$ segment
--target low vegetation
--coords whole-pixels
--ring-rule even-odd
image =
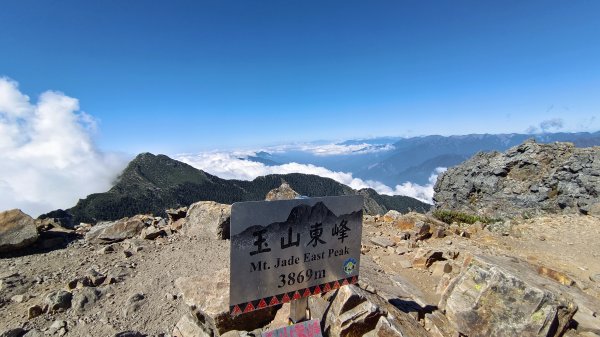
[[[451,224],[455,222],[460,223],[473,224],[477,222],[486,223],[490,223],[495,222],[498,220],[490,218],[462,212],[449,210],[436,210],[432,213],[435,218],[448,224]]]

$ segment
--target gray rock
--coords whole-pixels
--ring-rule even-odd
[[[49,328],[47,332],[47,333],[51,335],[56,334],[59,336],[61,336],[65,335],[68,330],[67,329],[67,322],[63,320],[55,320]]]
[[[146,215],[137,215],[130,218],[125,218],[112,222],[101,222],[92,227],[85,237],[86,241],[97,243],[110,243],[122,241],[129,238],[132,238],[139,235],[142,231],[147,226],[152,222],[153,218]]]
[[[285,200],[294,199],[300,196],[297,192],[292,189],[287,182],[283,181],[281,185],[277,188],[273,189],[267,193],[265,200],[269,201],[278,200]]]
[[[8,211],[0,212],[0,253],[5,252],[9,252],[23,248],[28,246],[35,242],[38,238],[38,233],[33,218],[17,209],[9,210]]]
[[[415,320],[389,303],[386,299],[352,285],[342,287],[333,294],[326,294],[325,298],[331,302],[324,312],[325,317],[317,317],[323,322],[324,334],[333,337],[347,337],[364,335],[375,329],[370,335],[375,336],[391,336],[403,336],[424,337],[429,335],[425,329]]]
[[[589,277],[590,280],[597,283],[600,283],[600,274],[594,274]]]
[[[75,293],[72,305],[73,309],[77,312],[81,313],[93,306],[100,298],[102,294],[100,290],[93,288],[84,288],[79,291]]]
[[[70,292],[63,290],[57,290],[59,291],[52,292],[47,295],[44,302],[45,304],[45,310],[43,311],[54,312],[63,311],[69,309],[71,306],[72,299],[72,295]]]
[[[43,309],[40,305],[33,305],[28,308],[28,318],[31,319],[39,316],[43,314],[44,310]]]
[[[191,312],[186,314],[179,320],[174,328],[172,333],[173,337],[212,337],[213,334],[210,328],[206,326],[204,322],[200,320],[201,315],[196,312]]]
[[[45,335],[42,332],[36,329],[31,329],[33,330],[30,330],[24,335],[21,337],[42,337]]]
[[[139,293],[135,293],[128,298],[122,310],[123,316],[128,317],[133,317],[134,315],[146,301],[144,294]]]
[[[231,205],[222,204],[211,201],[202,201],[193,204],[189,207],[185,221],[185,223],[182,228],[182,232],[187,236],[206,237],[213,239],[229,239],[230,231],[230,225]]]
[[[379,237],[374,237],[370,239],[370,243],[371,242],[374,244],[385,248],[390,247],[395,245],[395,244],[391,239],[384,237],[377,236]]]
[[[459,276],[450,283],[442,296],[439,306],[445,313],[448,320],[456,331],[469,336],[561,336],[566,329],[571,319],[577,310],[577,305],[557,292],[552,291],[543,287],[544,279],[519,264],[511,264],[499,258],[477,256],[472,259]]]
[[[533,141],[527,141],[522,144],[512,148],[503,153],[494,152],[477,154],[470,159],[440,175],[434,188],[435,209],[447,209],[483,215],[495,218],[509,218],[517,216],[527,217],[550,213],[567,213],[600,214],[600,181],[598,174],[600,167],[600,147],[576,148],[570,143],[537,144]]]

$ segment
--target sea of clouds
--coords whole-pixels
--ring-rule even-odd
[[[71,207],[80,199],[92,193],[109,190],[114,179],[127,163],[122,156],[100,152],[93,143],[91,136],[95,131],[97,124],[93,117],[80,110],[78,100],[56,91],[45,91],[34,102],[19,90],[18,83],[10,79],[0,77],[0,210],[19,208],[34,217],[54,209]]]
[[[214,151],[195,154],[180,154],[174,158],[216,176],[227,179],[253,180],[257,177],[270,174],[280,174],[297,173],[312,174],[333,179],[354,189],[372,188],[380,194],[409,196],[431,204],[434,192],[433,187],[439,174],[445,171],[445,168],[438,168],[431,174],[427,185],[420,185],[409,182],[405,182],[392,188],[380,182],[371,180],[364,180],[353,176],[353,174],[348,172],[333,171],[323,167],[310,164],[289,163],[271,166],[250,160],[247,158],[255,155],[257,151],[231,152]],[[337,145],[336,154],[344,154],[347,152],[338,150],[343,145]],[[318,146],[311,146],[309,151],[314,152]]]
[[[56,91],[46,91],[33,100],[21,92],[17,82],[0,76],[0,210],[18,208],[34,217],[52,210],[69,208],[75,205],[79,198],[84,198],[89,194],[107,191],[127,163],[128,156],[104,152],[98,149],[92,139],[97,127],[95,118],[81,110],[77,99]],[[259,176],[270,174],[305,173],[328,177],[355,189],[372,188],[381,194],[410,196],[431,203],[433,195],[433,185],[441,168],[432,173],[428,184],[423,186],[407,182],[392,188],[376,181],[364,180],[354,177],[352,173],[333,171],[323,167],[309,164],[289,163],[271,166],[249,160],[249,156],[255,155],[257,151],[229,152],[210,151],[197,154],[184,154],[175,156],[175,158],[221,178],[251,180]],[[270,148],[270,152],[302,151],[319,156],[330,156],[371,153],[392,150],[392,145],[386,144],[374,145],[365,143],[349,145],[331,144],[306,144],[286,145]]]

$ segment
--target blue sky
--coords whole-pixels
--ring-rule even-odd
[[[598,1],[280,1],[21,1],[4,1],[0,13],[0,74],[19,82],[19,90],[33,99],[46,90],[57,90],[78,99],[81,109],[99,120],[95,141],[102,150],[134,153],[145,151],[172,153],[221,148],[230,148],[320,139],[346,139],[372,136],[520,132],[545,120],[562,118],[565,131],[600,129],[600,26]]]

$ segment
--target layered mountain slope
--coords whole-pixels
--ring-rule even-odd
[[[143,152],[130,162],[113,187],[108,192],[93,194],[81,200],[69,212],[75,217],[75,221],[94,222],[101,220],[113,220],[142,213],[163,214],[165,209],[189,205],[200,200],[209,200],[229,204],[240,201],[263,200],[269,191],[279,186],[285,180],[293,189],[302,195],[313,197],[322,196],[361,194],[365,196],[365,212],[372,214],[382,214],[392,209],[405,212],[410,209],[421,212],[427,211],[430,206],[410,197],[398,196],[383,196],[369,189],[357,191],[334,180],[313,175],[300,174],[270,175],[259,177],[252,181],[225,180],[196,169],[191,166],[163,155],[155,155]]]

